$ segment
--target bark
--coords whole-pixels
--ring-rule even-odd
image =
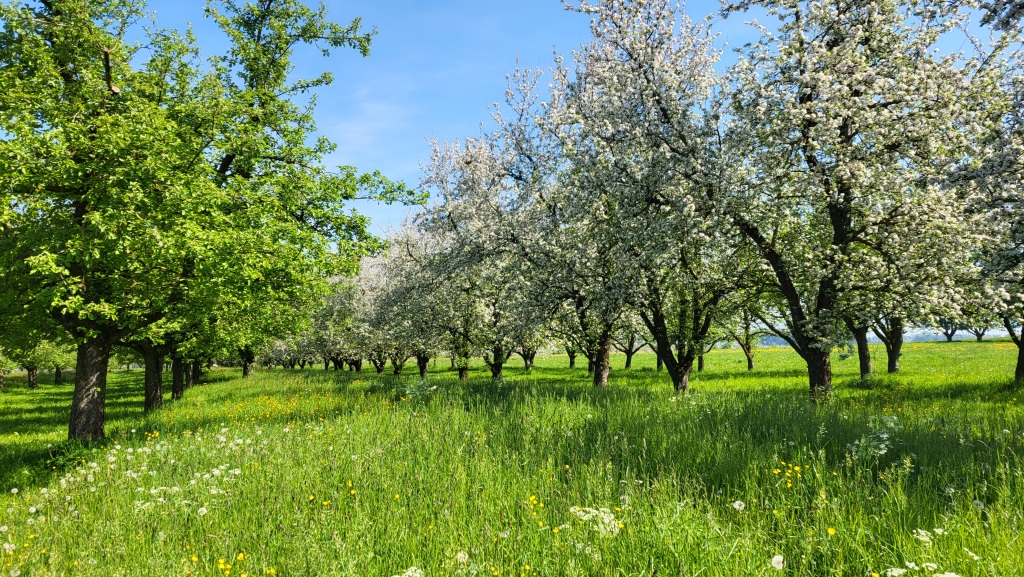
[[[63,378],[62,367],[58,366],[54,366],[54,384],[63,384]]]
[[[171,369],[172,377],[172,399],[176,400],[180,400],[183,396],[185,388],[185,375],[186,369],[185,362],[177,356],[172,357]]]
[[[144,378],[144,411],[148,413],[162,406],[163,400],[162,378],[163,372],[163,356],[155,347],[148,345],[141,345],[136,348],[143,354],[145,375]]]
[[[404,359],[400,362],[397,358],[392,358],[391,361],[394,376],[401,376],[404,365]]]
[[[417,366],[419,370],[419,375],[421,379],[425,379],[427,376],[430,358],[428,355],[417,355],[416,358]]]
[[[611,332],[611,327],[608,328],[598,343],[598,348],[595,352],[593,366],[593,386],[600,388],[606,388],[608,385],[608,379],[610,368]]]
[[[531,371],[533,367],[535,358],[537,352],[536,349],[528,347],[521,347],[518,353],[524,361],[524,370],[527,372]]]
[[[658,371],[662,371],[664,367],[664,361],[660,354],[656,354],[656,370]]]
[[[460,381],[468,381],[468,366],[458,366],[458,377]]]
[[[191,366],[192,384],[197,384],[201,378],[203,373],[202,365],[201,361],[196,360],[192,362]]]
[[[885,318],[876,323],[873,327],[873,331],[878,338],[882,341],[886,349],[887,359],[887,367],[888,373],[897,373],[900,369],[899,362],[904,341],[904,322],[902,318],[898,317]]]
[[[104,438],[105,400],[106,381],[110,350],[110,343],[100,339],[92,339],[78,345],[75,375],[75,387],[69,425],[69,440],[93,441]]]
[[[507,353],[502,345],[499,344],[492,347],[490,353],[484,355],[484,360],[490,370],[492,375],[492,379],[500,381],[503,377],[503,366],[510,357],[512,353]]]
[[[595,371],[596,362],[593,356],[588,355],[588,375],[593,375]]]
[[[190,369],[190,364],[183,362],[184,384],[185,390],[192,388],[195,384],[192,371]]]
[[[686,393],[689,389],[689,379],[693,366],[694,358],[690,355],[684,357],[677,363],[675,373],[673,380],[674,389],[676,393]]]
[[[575,368],[575,365],[577,354],[576,350],[568,347],[566,347],[566,352],[569,359],[569,369]]]
[[[747,370],[751,372],[754,368],[754,356],[752,343],[748,332],[748,335],[744,340],[734,333],[733,338],[734,338],[746,357],[747,363]]]
[[[326,371],[330,370],[331,366],[331,362],[329,358],[325,358],[323,359],[324,365],[324,369],[322,370]]]
[[[697,360],[698,362],[698,366],[697,368],[698,372],[703,372],[705,368],[705,358],[703,354],[699,355]]]
[[[28,389],[38,389],[38,367],[29,367],[25,369],[27,370]]]
[[[455,356],[454,355],[450,357],[451,363],[451,369],[453,369],[453,370],[457,368],[457,365]]]
[[[955,334],[955,330],[951,332],[943,331],[943,335],[945,336],[946,340],[946,342],[953,342],[953,338]]]
[[[250,347],[245,347],[239,351],[242,362],[242,377],[245,378],[249,377],[252,371],[252,365],[255,360],[255,355]]]
[[[864,379],[868,377],[873,373],[873,369],[868,339],[868,331],[869,329],[867,325],[860,325],[848,320],[846,322],[847,327],[853,335],[856,345],[859,364],[860,378]]]
[[[830,352],[811,349],[804,357],[808,368],[810,397],[812,401],[817,401],[826,399],[831,394],[832,384],[832,377]]]
[[[534,365],[536,355],[535,351],[528,353],[524,355],[523,360],[524,358],[524,367],[527,372],[531,371]]]
[[[625,360],[624,369],[630,369],[632,364],[632,360],[635,353],[630,351],[625,351]]]
[[[1018,349],[1017,360],[1015,370],[1014,382],[1018,387],[1024,384],[1024,346],[1021,346],[1018,342]]]
[[[362,359],[356,359],[356,360],[352,362],[352,368],[353,366],[355,372],[361,372],[363,363]]]

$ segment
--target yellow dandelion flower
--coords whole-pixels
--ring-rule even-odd
[[[830,527],[828,528],[827,529],[827,533],[831,536],[835,535],[836,534],[836,530],[834,528]]]

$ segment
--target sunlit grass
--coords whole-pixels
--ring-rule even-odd
[[[1024,575],[1022,450],[1024,446],[1024,413],[1009,380],[1015,358],[1012,343],[907,344],[902,374],[856,382],[856,359],[836,359],[836,399],[820,407],[807,402],[805,371],[795,354],[779,348],[759,352],[757,370],[748,374],[739,351],[714,351],[689,396],[674,397],[666,377],[653,370],[653,355],[637,356],[634,370],[613,369],[609,390],[591,389],[584,368],[568,371],[566,356],[542,357],[529,375],[513,359],[502,384],[491,383],[481,366],[467,386],[456,381],[441,359],[429,381],[317,370],[261,372],[245,382],[226,369],[147,419],[141,416],[141,373],[111,373],[108,443],[90,450],[63,444],[71,386],[46,384],[31,392],[15,377],[0,401],[0,543],[10,543],[0,562],[0,577],[19,570],[22,575],[401,575],[414,566],[428,575],[885,575],[888,569],[907,569],[907,575]],[[785,558],[782,572],[771,565],[776,554]]]

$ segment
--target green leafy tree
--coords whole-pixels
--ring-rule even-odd
[[[112,346],[142,337],[162,344],[178,320],[247,354],[296,317],[277,314],[282,302],[296,309],[317,298],[329,275],[354,271],[360,255],[375,244],[364,219],[342,207],[361,192],[388,201],[408,194],[378,174],[360,175],[351,166],[329,171],[320,161],[334,146],[316,135],[310,103],[296,101],[333,80],[328,73],[311,80],[292,80],[294,50],[313,45],[327,55],[334,48],[353,48],[366,55],[374,32],[363,31],[357,19],[346,27],[328,21],[324,6],[314,10],[295,0],[211,3],[206,10],[231,40],[231,49],[202,68],[192,34],[145,29],[145,48],[126,41],[145,9],[139,0],[45,0],[25,5],[0,3],[0,134],[0,190],[5,194],[0,235],[0,301],[6,314],[43,314],[54,318],[77,342],[76,382],[69,429],[71,439],[103,438],[106,372]]]

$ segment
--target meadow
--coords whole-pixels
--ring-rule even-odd
[[[482,365],[462,384],[440,359],[427,380],[317,370],[264,370],[243,381],[235,369],[212,370],[202,383],[148,417],[142,415],[142,371],[110,373],[107,442],[89,448],[65,442],[71,386],[47,382],[30,392],[20,376],[9,377],[0,404],[0,577],[48,575],[147,576],[367,575],[374,576],[744,576],[749,575],[1024,576],[1024,392],[1009,386],[1015,354],[1011,342],[908,343],[901,374],[858,382],[856,358],[834,358],[837,386],[833,400],[816,406],[807,400],[805,369],[794,353],[784,349],[759,350],[756,370],[748,373],[739,350],[713,351],[688,395],[676,397],[650,354],[638,355],[629,371],[614,357],[610,387],[592,389],[583,368],[568,370],[565,355],[538,356],[536,369],[526,374],[514,357],[502,383],[492,383]],[[876,362],[884,370],[884,351],[875,350]]]

